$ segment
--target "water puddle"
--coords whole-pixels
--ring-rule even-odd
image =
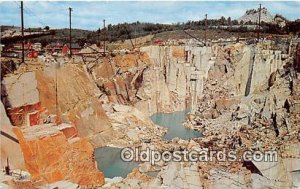
[[[153,122],[158,125],[169,128],[168,129],[168,131],[164,137],[165,140],[170,140],[177,137],[181,139],[185,139],[186,140],[194,138],[197,138],[202,136],[200,132],[190,129],[183,127],[183,123],[185,119],[186,115],[189,111],[190,110],[186,110],[184,111],[179,111],[171,113],[157,113],[153,115],[150,117]]]
[[[103,147],[95,149],[95,158],[97,162],[98,169],[102,171],[104,174],[106,178],[121,177],[126,178],[126,177],[133,169],[134,168],[138,167],[138,163],[134,162],[126,162],[122,161],[121,156],[121,150],[120,148],[110,147]]]
[[[98,169],[102,171],[106,178],[121,177],[125,178],[133,169],[138,167],[138,163],[134,162],[125,162],[121,160],[121,154],[120,156],[121,149],[113,147],[104,147],[95,149],[95,158],[98,165]],[[194,138],[201,137],[201,133],[181,126],[185,119],[185,117],[189,110],[181,111],[170,113],[158,113],[151,116],[151,119],[154,123],[168,128],[168,133],[164,136],[164,140],[170,140],[176,137],[187,140]],[[157,174],[157,172],[149,172],[147,175],[155,177]]]

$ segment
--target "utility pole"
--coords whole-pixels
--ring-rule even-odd
[[[207,14],[205,14],[205,46],[207,46]]]
[[[100,27],[97,32],[97,45],[100,46]]]
[[[71,24],[72,24],[71,19],[71,15],[72,9],[73,8],[69,7],[69,43],[70,57],[72,56],[72,36],[71,29],[72,31]]]
[[[25,63],[25,59],[24,46],[24,23],[23,8],[23,1],[21,1],[21,28],[22,42],[22,62],[20,63]]]
[[[257,37],[259,43],[260,38],[260,34],[261,20],[261,4],[259,4],[259,15],[258,26],[258,30]]]
[[[106,39],[106,35],[105,22],[105,18],[103,21],[103,31],[104,35],[102,36],[104,36],[103,41],[104,55],[105,55],[106,47],[105,41]]]
[[[136,46],[137,40],[136,37],[137,39],[136,30],[136,25],[134,25],[134,31],[135,43],[135,48]]]
[[[60,66],[59,62],[57,61],[55,61],[56,65],[55,66],[55,78],[56,76],[55,81],[56,82],[55,89],[55,94],[56,96],[55,101],[56,99],[55,105],[56,111],[56,115],[58,118],[58,73],[57,73]]]

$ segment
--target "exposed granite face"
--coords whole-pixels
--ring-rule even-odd
[[[60,122],[69,122],[74,123],[81,137],[87,137],[95,147],[106,145],[112,138],[112,130],[110,122],[102,107],[101,103],[96,99],[99,94],[99,90],[94,82],[87,73],[83,65],[67,64],[62,65],[56,70],[54,66],[46,67],[44,71],[37,71],[38,89],[40,93],[40,100],[42,106],[48,109],[49,113],[57,115]],[[56,80],[56,74],[57,76],[57,83]]]
[[[7,157],[11,168],[12,169],[25,169],[25,166],[22,152],[19,144],[7,137],[3,135],[0,135],[1,151],[1,165],[6,167],[7,163]],[[13,131],[12,129],[13,127],[8,117],[7,117],[5,109],[1,101],[0,105],[1,121],[0,120],[1,126],[1,131],[4,132],[10,136],[16,138],[16,136]]]
[[[87,185],[92,184],[101,186],[104,182],[104,177],[102,173],[97,170],[93,155],[93,147],[89,141],[94,142],[94,146],[104,145],[110,139],[112,133],[104,134],[111,128],[108,118],[102,108],[101,104],[97,99],[97,88],[94,82],[90,80],[83,66],[71,65],[66,65],[62,66],[56,70],[56,65],[54,64],[44,70],[33,71],[5,77],[3,81],[5,91],[3,98],[8,108],[8,113],[13,125],[21,126],[23,127],[14,127],[10,124],[3,123],[7,128],[7,132],[18,139],[20,144],[15,144],[5,139],[3,141],[12,146],[16,146],[14,153],[5,147],[1,150],[5,153],[0,155],[3,161],[5,154],[11,158],[11,169],[17,168],[26,169],[30,173],[33,182],[41,181],[45,183],[49,183],[68,179],[75,183],[82,185]],[[24,158],[23,167],[20,166],[19,158],[12,158],[13,154]],[[75,127],[67,124],[58,124],[63,122],[70,122],[74,123]],[[39,125],[45,121],[52,123],[44,125]],[[17,154],[18,150],[21,146],[22,153]],[[12,127],[15,133],[9,132]],[[57,115],[54,118],[50,115]]]
[[[37,89],[37,82],[36,77],[34,72],[26,72],[21,74],[13,75],[9,75],[3,78],[2,83],[2,91],[1,96],[3,97],[4,101],[4,105],[7,107],[13,108],[20,107],[26,105],[35,104],[40,101],[39,100],[39,93]]]
[[[189,188],[194,189],[198,188],[201,189],[203,188],[203,184],[200,179],[200,175],[197,164],[190,164],[186,163],[171,162],[159,173],[158,178],[162,178],[162,187],[167,188],[179,188],[177,189],[184,188]]]
[[[38,117],[38,115],[32,115],[37,113],[41,108],[39,101],[39,92],[37,88],[37,82],[35,72],[31,71],[31,72],[20,73],[15,75],[8,75],[3,78],[1,88],[1,95],[3,103],[7,110],[8,116],[12,124],[18,126],[28,124],[26,125],[31,125],[30,121],[37,122],[37,118],[35,119],[34,117]],[[31,114],[31,116],[28,115]]]
[[[124,54],[117,54],[111,57],[103,58],[99,64],[92,63],[88,63],[87,67],[92,77],[102,93],[100,99],[104,103],[117,103],[126,105],[129,104],[133,105],[138,109],[147,115],[151,115],[157,112],[169,112],[183,110],[197,104],[197,99],[201,96],[203,88],[203,84],[210,66],[214,64],[214,59],[217,49],[216,47],[176,46],[156,46],[141,47],[140,52],[132,52]],[[198,78],[197,82],[194,78]]]
[[[95,83],[87,73],[86,69],[83,65],[65,64],[57,66],[55,62],[41,70],[33,71],[4,76],[2,83],[2,98],[12,125],[17,126],[27,125],[28,126],[41,124],[47,116],[54,115],[57,117],[53,120],[57,123],[66,122],[71,122],[75,124],[81,136],[88,137],[95,147],[104,145],[112,139],[112,130],[110,122],[97,98],[100,93]]]
[[[255,92],[262,84],[269,80],[270,76],[279,69],[282,69],[285,64],[290,60],[283,56],[285,55],[281,51],[269,50],[264,49],[262,46],[247,45],[239,43],[227,46],[219,52],[219,57],[215,66],[210,70],[209,75],[210,79],[215,81],[214,83],[210,83],[214,86],[218,84],[223,81],[223,85],[231,89],[230,93],[234,95],[248,95]],[[215,78],[219,78],[218,80]]]
[[[37,125],[37,126],[26,128],[20,128],[16,127],[13,129],[19,141],[24,157],[25,165],[28,171],[31,175],[31,180],[34,182],[41,181],[44,183],[51,183],[62,180],[68,180],[81,185],[103,185],[104,181],[104,176],[96,167],[93,155],[93,148],[87,139],[75,137],[66,138],[71,135],[68,135],[62,131],[68,128],[64,125],[60,126],[42,125]]]
[[[196,104],[197,104],[197,98],[201,97],[203,88],[203,83],[207,75],[210,66],[214,64],[214,56],[216,49],[203,47],[177,46],[150,46],[141,48],[141,51],[148,54],[153,65],[144,71],[142,87],[138,90],[137,95],[141,100],[135,104],[136,107],[149,115],[158,112],[169,112],[183,110]]]
[[[291,188],[300,184],[292,175],[294,169],[298,169],[299,163],[299,114],[297,111],[297,100],[300,94],[300,90],[296,87],[299,82],[299,76],[292,67],[293,59],[278,51],[267,50],[263,49],[261,44],[252,47],[237,44],[226,47],[230,49],[224,51],[227,58],[224,62],[217,61],[210,71],[208,79],[204,87],[204,98],[201,99],[196,112],[189,115],[189,120],[186,125],[201,130],[204,136],[202,139],[197,140],[199,144],[212,146],[217,149],[224,149],[244,150],[253,149],[262,151],[269,150],[277,150],[279,158],[277,162],[253,162],[256,168],[261,172],[260,175],[255,173],[251,173],[249,181],[249,170],[237,169],[231,164],[226,166],[227,172],[220,174],[216,174],[216,181],[212,180],[209,181],[211,188],[227,188],[223,185],[231,184],[248,183],[246,187],[253,188],[259,187],[268,188]],[[216,168],[220,165],[206,165],[206,169]],[[230,69],[221,69],[222,65]],[[229,178],[234,179],[234,182],[227,179]],[[242,176],[238,171],[242,171]],[[240,142],[235,141],[239,138]],[[221,176],[225,178],[218,178]]]

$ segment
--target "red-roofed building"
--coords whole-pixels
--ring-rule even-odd
[[[61,52],[63,47],[62,43],[58,42],[52,42],[46,46],[45,49],[47,53],[51,53],[51,54],[55,52],[59,53]]]

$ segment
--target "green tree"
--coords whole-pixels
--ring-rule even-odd
[[[232,24],[231,17],[228,17],[227,22],[227,23],[230,27]]]

